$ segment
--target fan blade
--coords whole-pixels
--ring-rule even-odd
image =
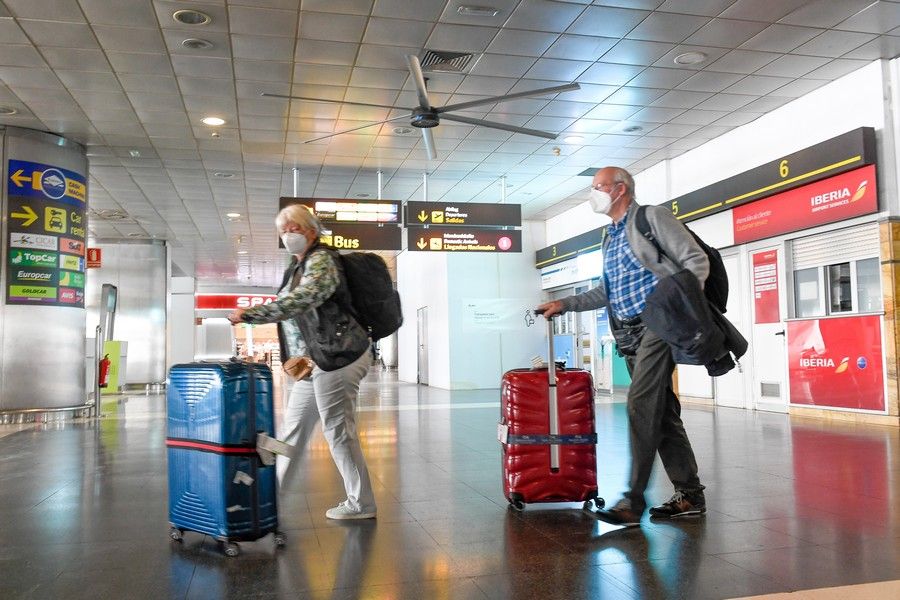
[[[427,90],[420,62],[417,56],[413,55],[406,55],[406,59],[410,73],[415,84],[420,108],[427,110],[431,109],[430,101],[427,94]]]
[[[462,110],[473,107],[486,104],[503,102],[519,98],[542,95],[550,93],[556,93],[580,89],[579,83],[570,83],[570,84],[538,89],[493,97],[445,106],[436,108],[434,112],[441,113],[457,110]]]
[[[319,137],[304,141],[303,143],[306,144],[350,132],[398,120],[411,118],[412,115],[408,114],[378,122],[368,123],[368,124],[334,133]]]
[[[430,128],[422,128],[422,133],[424,145],[430,159],[434,161],[437,157],[435,146],[433,134]]]
[[[520,133],[552,140],[557,139],[558,135],[552,133],[510,125],[455,115],[443,114],[440,119],[453,121],[507,131],[515,133]]]
[[[339,100],[324,99],[299,96],[276,94],[264,92],[260,92],[260,96],[265,97],[270,97],[288,99],[302,100],[314,102],[326,103],[343,104],[357,106],[405,110],[410,110],[406,107],[400,107],[385,105]]]

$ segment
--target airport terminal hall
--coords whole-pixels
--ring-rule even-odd
[[[900,0],[0,0],[0,600],[895,600],[900,598]]]

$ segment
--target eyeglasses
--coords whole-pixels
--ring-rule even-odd
[[[600,191],[602,187],[607,187],[611,189],[617,185],[623,182],[614,182],[610,183],[600,183],[592,185],[591,188]]]

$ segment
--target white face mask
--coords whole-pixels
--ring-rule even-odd
[[[590,192],[589,201],[594,212],[608,215],[614,201],[608,192],[603,191],[592,188]]]
[[[300,254],[304,252],[308,245],[308,240],[303,234],[294,232],[289,232],[282,234],[281,239],[284,245],[291,254]]]

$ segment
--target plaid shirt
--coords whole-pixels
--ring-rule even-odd
[[[626,234],[627,215],[618,223],[612,223],[607,227],[608,242],[605,249],[604,269],[609,306],[614,314],[621,319],[631,319],[641,314],[646,306],[646,298],[656,287],[658,280],[657,276],[641,264],[636,258],[628,242]]]

